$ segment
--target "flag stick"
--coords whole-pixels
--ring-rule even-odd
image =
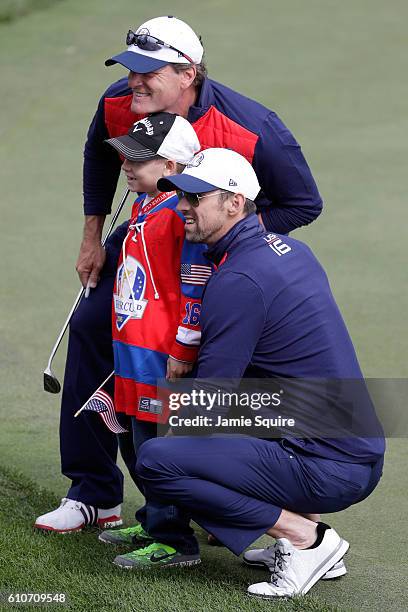
[[[108,381],[114,374],[114,371],[112,371],[109,375],[102,383],[94,392],[83,405],[74,415],[74,418],[78,416],[84,409],[87,404],[96,392],[100,390]]]

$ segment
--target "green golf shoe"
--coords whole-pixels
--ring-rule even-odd
[[[127,554],[117,556],[112,563],[124,569],[149,569],[159,567],[177,567],[198,565],[201,561],[199,553],[188,555],[178,552],[172,547],[162,543],[155,542],[144,548],[133,551]]]
[[[143,528],[141,524],[127,528],[106,530],[99,535],[98,539],[104,543],[111,544],[121,545],[140,546],[144,547],[153,542],[153,540]]]

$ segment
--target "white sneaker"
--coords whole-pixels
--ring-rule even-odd
[[[243,556],[244,563],[249,566],[269,569],[269,571],[273,571],[274,565],[275,549],[276,543],[264,549],[254,549],[246,551]],[[336,579],[347,574],[347,569],[343,558],[341,559],[320,578],[324,580]]]
[[[333,528],[326,528],[321,544],[315,548],[303,550],[296,549],[286,538],[277,539],[274,554],[274,565],[271,571],[271,581],[251,585],[248,589],[248,595],[264,598],[289,597],[306,594],[323,575],[342,559],[349,547],[349,543],[341,538]]]
[[[108,509],[99,509],[81,502],[66,498],[62,498],[59,508],[38,517],[34,525],[35,528],[46,531],[53,531],[59,533],[67,533],[81,531],[86,525],[96,525],[102,529],[106,529],[112,527],[121,526],[123,522],[121,518],[121,505]]]

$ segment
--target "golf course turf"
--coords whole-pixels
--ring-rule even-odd
[[[337,301],[348,326],[365,376],[375,378],[407,378],[406,313],[408,309],[406,262],[406,151],[408,82],[404,62],[408,8],[403,0],[387,4],[376,0],[339,3],[323,0],[260,1],[251,3],[209,0],[189,7],[183,2],[116,0],[63,0],[0,26],[1,113],[0,146],[2,300],[0,304],[0,481],[0,591],[67,593],[66,611],[132,610],[144,612],[275,611],[398,611],[407,610],[407,445],[404,437],[389,439],[383,479],[370,498],[342,513],[324,518],[352,545],[346,559],[348,576],[336,581],[320,581],[305,598],[279,603],[246,598],[246,586],[268,578],[264,571],[248,568],[224,548],[207,547],[205,533],[197,530],[202,549],[202,565],[189,569],[147,573],[123,572],[111,563],[116,550],[97,541],[97,531],[63,536],[37,534],[31,526],[36,516],[57,506],[68,488],[59,468],[58,427],[59,398],[42,391],[42,373],[52,346],[79,288],[74,266],[82,231],[81,165],[84,137],[102,91],[125,73],[120,67],[104,68],[104,59],[123,49],[125,32],[150,17],[171,13],[189,22],[203,37],[210,76],[274,109],[298,138],[326,204],[317,222],[292,234],[310,245],[326,270]],[[123,517],[129,525],[141,497],[127,479]],[[65,343],[55,359],[55,371],[62,382]],[[114,207],[124,188],[120,181]]]

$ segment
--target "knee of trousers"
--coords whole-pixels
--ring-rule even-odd
[[[149,480],[157,478],[161,479],[167,475],[169,475],[170,467],[168,443],[168,439],[164,438],[156,438],[148,440],[141,446],[137,456],[136,469],[137,474],[140,478]]]

